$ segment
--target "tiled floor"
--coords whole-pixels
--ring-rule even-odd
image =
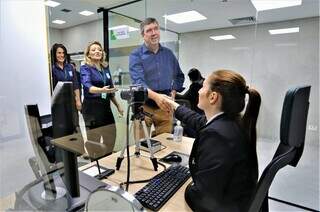
[[[309,208],[316,210],[320,210],[319,203],[319,194],[320,190],[319,185],[319,145],[305,145],[305,149],[297,167],[286,166],[277,173],[269,191],[269,196]],[[263,170],[271,160],[279,143],[264,139],[259,139],[258,142],[257,148],[259,164],[259,173],[261,174]],[[291,210],[289,206],[271,200],[270,205],[271,211],[304,211],[298,208]]]

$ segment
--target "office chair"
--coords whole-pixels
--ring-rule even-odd
[[[98,169],[99,175],[102,175],[100,167],[99,160],[100,159],[111,154],[112,154],[115,143],[116,137],[116,128],[115,124],[111,124],[109,125],[104,126],[94,129],[89,129],[87,133],[94,137],[99,138],[101,136],[100,132],[103,131],[103,133],[108,135],[108,139],[103,141],[103,143],[98,142],[99,139],[95,139],[95,141],[87,140],[85,143],[85,147],[88,153],[88,155],[91,161],[96,161],[96,162]]]
[[[42,147],[39,142],[43,136],[39,123],[40,119],[38,107],[37,105],[25,105],[25,113],[27,124],[28,129],[31,142],[35,155],[36,156],[30,159],[29,160],[30,165],[37,179],[43,178],[44,182],[44,192],[42,195],[43,199],[47,199],[52,200],[61,197],[65,194],[65,190],[59,187],[55,187],[53,180],[52,174],[58,170],[59,175],[63,175],[63,163],[50,163],[48,156],[44,150],[51,147]]]
[[[272,160],[264,170],[259,180],[249,208],[249,212],[269,212],[268,201],[268,191],[275,176],[279,170],[287,165],[290,165],[296,167],[302,155],[304,147],[306,129],[306,125],[309,105],[309,98],[311,86],[295,87],[287,91],[284,101],[282,111],[280,129],[280,143]]]

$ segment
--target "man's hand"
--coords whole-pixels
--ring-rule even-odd
[[[179,104],[174,101],[175,100],[171,98],[173,97],[169,97],[165,95],[163,95],[165,99],[165,101],[166,101],[170,104],[171,108],[175,109],[174,110],[179,106],[181,106]]]
[[[166,100],[166,98],[167,100],[166,95],[158,94],[157,93],[156,98],[154,98],[155,103],[156,102],[160,109],[161,109],[169,113],[172,111],[172,107],[170,103]]]

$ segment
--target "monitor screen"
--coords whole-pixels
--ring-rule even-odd
[[[53,139],[73,134],[75,131],[75,120],[76,116],[75,101],[73,87],[72,82],[58,82],[54,90],[51,102],[52,121],[53,135]],[[79,183],[79,179],[77,169],[75,170],[70,167],[74,167],[74,161],[76,161],[76,156],[72,154],[74,160],[70,160],[70,154],[64,150],[56,148],[56,161],[62,161],[63,157],[65,171],[63,179],[67,189],[72,197],[80,197]]]
[[[75,122],[74,124],[75,116],[74,118],[75,112],[75,105],[73,87],[72,82],[58,82],[54,90],[51,102],[52,125],[53,129],[53,138],[57,138],[72,134],[74,133],[75,129]]]

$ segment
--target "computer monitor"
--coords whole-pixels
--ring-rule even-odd
[[[53,138],[57,138],[72,134],[75,132],[75,122],[74,124],[75,116],[75,105],[73,87],[72,82],[58,82],[54,90],[51,101],[52,126],[53,128]]]
[[[75,101],[73,87],[72,82],[58,82],[54,90],[51,101],[51,111],[52,119],[53,137],[54,139],[73,134],[75,131]],[[67,189],[72,197],[80,197],[79,179],[78,172],[75,168],[74,160],[76,164],[76,156],[72,154],[73,160],[70,160],[70,153],[57,147],[56,150],[56,161],[64,161],[64,170],[65,170],[63,178]]]

